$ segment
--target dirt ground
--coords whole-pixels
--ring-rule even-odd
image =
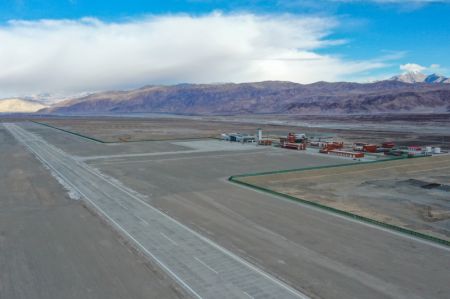
[[[387,162],[301,171],[238,178],[241,181],[314,202],[370,218],[421,232],[445,239],[450,240],[450,154],[424,158],[396,160]]]
[[[151,263],[126,244],[126,240],[122,239],[102,220],[84,206],[81,200],[71,200],[63,188],[37,159],[21,145],[0,124],[0,291],[0,299],[73,299],[77,298],[96,299],[118,298],[125,299],[164,298],[184,298],[184,292],[157,266]]]
[[[219,138],[221,133],[232,132],[240,132],[252,134],[256,134],[257,128],[261,127],[266,133],[286,135],[290,131],[295,130],[296,128],[284,126],[266,125],[260,126],[253,124],[242,124],[227,122],[208,121],[177,118],[148,118],[144,119],[134,118],[98,119],[73,119],[48,119],[39,122],[108,142],[124,142],[150,140],[169,140],[184,139],[207,138]]]
[[[314,298],[449,298],[448,275],[449,256],[448,249],[430,242],[424,242],[374,226],[365,225],[290,201],[281,200],[277,197],[230,183],[225,178],[234,174],[329,165],[350,162],[344,159],[318,154],[265,147],[252,150],[227,150],[198,153],[189,152],[194,143],[231,144],[212,140],[190,141],[168,141],[103,144],[34,123],[21,123],[23,128],[42,137],[51,144],[79,158],[95,158],[89,164],[146,197],[149,203],[168,215],[296,288],[304,289]],[[43,212],[41,218],[27,220],[25,216],[13,213],[8,217],[0,217],[6,231],[15,231],[25,220],[29,233],[7,239],[0,233],[0,245],[7,244],[4,259],[10,270],[0,272],[0,282],[3,272],[12,277],[9,281],[22,282],[7,289],[24,289],[32,294],[28,298],[140,298],[133,291],[140,292],[148,298],[167,298],[179,295],[164,278],[157,268],[151,268],[156,275],[149,275],[127,266],[132,263],[124,254],[114,253],[117,246],[96,246],[106,238],[94,233],[82,238],[84,228],[100,227],[103,223],[72,217],[55,209],[53,216],[57,219],[47,225],[49,216]],[[27,184],[37,191],[31,192],[18,185],[22,200],[27,200],[40,189],[59,183],[42,170]],[[38,160],[11,159],[11,152],[18,152],[14,146],[8,153],[4,149],[6,142],[1,143],[6,164],[0,170],[9,170],[8,163],[20,163],[20,167],[35,167]],[[32,258],[39,251],[45,258],[22,259],[28,263],[16,263],[8,254],[21,252],[26,248]],[[419,188],[422,182],[404,178],[405,188]],[[42,273],[49,273],[45,284],[29,283],[32,279],[43,277]],[[3,191],[16,186],[8,180],[0,180],[4,186]],[[376,192],[386,189],[375,182],[369,187]],[[66,263],[63,258],[70,260],[69,272],[63,272]],[[33,265],[33,271],[23,272],[26,265]],[[35,290],[42,290],[42,296],[33,296]],[[100,155],[116,155],[112,157],[98,159]],[[93,254],[86,255],[86,243]],[[26,209],[21,211],[34,214],[36,210]],[[436,173],[444,166],[437,162]],[[147,119],[135,119],[136,125]],[[91,133],[96,135],[95,126],[91,126]],[[54,291],[55,296],[48,296],[47,291]],[[9,201],[18,204],[13,195]],[[53,246],[53,242],[64,243],[60,246]],[[62,246],[65,254],[57,254]],[[109,125],[113,126],[118,121],[113,119]],[[241,147],[253,147],[253,145],[234,145]],[[237,131],[244,126],[236,123]],[[66,283],[62,285],[58,279],[63,278]],[[108,128],[104,118],[99,119]],[[247,124],[254,129],[257,124]],[[5,298],[14,298],[6,293]],[[173,153],[168,156],[167,149]]]
[[[394,141],[398,146],[422,145],[440,146],[444,150],[450,149],[450,131],[444,128],[450,128],[450,115],[426,117],[422,116],[400,116],[388,118],[384,116],[367,118],[355,117],[340,118],[312,116],[308,117],[297,118],[282,116],[260,116],[196,117],[183,116],[151,117],[92,117],[41,118],[36,120],[43,123],[108,142],[124,142],[150,140],[165,140],[199,138],[219,138],[221,133],[238,132],[256,134],[257,128],[262,128],[264,136],[286,136],[288,132],[305,133],[309,136],[331,136],[337,141],[344,141],[349,147],[354,142],[363,142],[379,144],[386,141]]]

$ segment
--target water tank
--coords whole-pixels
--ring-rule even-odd
[[[431,153],[432,151],[432,147],[430,146],[426,146],[426,151],[427,153]]]
[[[440,154],[441,152],[441,148],[439,147],[435,147],[433,152],[436,154]]]

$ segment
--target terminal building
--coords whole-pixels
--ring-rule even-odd
[[[223,140],[224,140],[232,142],[241,142],[243,143],[256,142],[256,138],[257,139],[255,135],[251,135],[242,133],[230,133],[226,134],[223,134],[221,135]]]

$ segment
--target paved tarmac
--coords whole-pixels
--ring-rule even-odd
[[[26,148],[21,145],[0,124],[0,299],[105,299],[118,298],[123,299],[182,298],[187,295],[176,283],[155,265],[150,264],[146,258],[131,250],[106,223],[83,206],[81,201],[71,200],[60,184],[51,176],[49,172]]]
[[[307,298],[306,296],[202,236],[161,212],[134,195],[131,191],[93,169],[88,165],[74,158],[46,142],[41,138],[13,124],[5,124],[6,128],[23,144],[54,172],[61,179],[86,200],[124,235],[132,241],[146,254],[162,268],[192,295],[198,298]]]
[[[166,156],[138,157],[129,157],[93,160],[89,163],[103,172],[117,179],[130,188],[148,196],[146,200],[154,206],[262,268],[291,285],[302,290],[312,297],[333,298],[450,298],[450,250],[444,247],[344,218],[230,183],[225,179],[231,174],[236,174],[325,165],[350,162],[349,160],[332,158],[325,155],[311,155],[307,153],[274,149],[259,152],[241,151],[196,154],[190,153]]]
[[[450,298],[450,249],[341,217],[229,183],[225,179],[230,175],[243,173],[344,163],[348,160],[279,149],[244,151],[237,150],[198,152],[187,144],[171,143],[136,143],[132,145],[122,145],[118,148],[88,144],[48,129],[37,129],[45,140],[74,154],[86,157],[105,155],[115,156],[89,160],[89,165],[114,178],[106,178],[156,208],[235,254],[294,288],[314,298]],[[196,265],[213,275],[217,269],[201,257]],[[173,146],[181,153],[164,155],[162,149]],[[30,131],[37,131],[36,126],[20,125]],[[164,233],[166,242],[175,241],[170,235]]]

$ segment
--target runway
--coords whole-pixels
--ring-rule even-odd
[[[84,192],[129,233],[162,261],[166,267],[179,277],[195,291],[190,276],[204,284],[224,282],[216,278],[226,270],[214,257],[210,259],[194,251],[184,252],[173,251],[182,244],[187,248],[193,248],[190,240],[183,243],[179,240],[191,235],[193,230],[229,251],[243,259],[260,270],[263,278],[268,274],[283,286],[291,286],[312,298],[365,298],[369,299],[390,298],[449,298],[450,290],[448,283],[450,259],[449,249],[375,226],[368,225],[267,194],[238,186],[225,180],[230,175],[293,168],[300,168],[349,163],[345,160],[301,151],[285,151],[273,148],[247,150],[241,145],[223,150],[228,143],[213,141],[192,144],[168,142],[153,142],[106,145],[89,142],[68,134],[28,123],[19,123],[18,129],[34,148],[72,182],[79,191]],[[266,296],[267,292],[250,293],[244,288],[220,286],[224,296],[245,298]],[[156,224],[141,216],[143,210],[148,217],[153,209],[157,209],[156,218],[170,216],[169,226]],[[178,223],[188,226],[187,233],[180,236],[178,228],[170,230],[172,225],[179,227]],[[210,293],[197,293],[205,297],[220,297],[210,285]],[[178,288],[184,284],[175,279],[165,278]],[[167,149],[181,153],[163,155]],[[157,268],[156,260],[140,248],[154,263]],[[47,183],[35,182],[42,188],[47,188]],[[89,157],[108,156],[98,160]],[[85,225],[78,230],[87,230]],[[144,240],[152,243],[148,247]],[[39,159],[46,163],[37,153]]]
[[[48,143],[40,137],[14,124],[4,124],[14,137],[26,147],[72,189],[77,192],[118,230],[138,247],[141,251],[158,264],[174,279],[193,296],[199,298],[308,298],[303,293],[289,286],[182,224],[144,201],[134,192],[99,172],[90,166]]]

